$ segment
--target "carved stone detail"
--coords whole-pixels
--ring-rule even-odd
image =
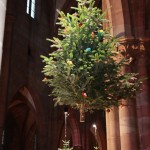
[[[148,50],[150,49],[150,39],[125,39],[118,41],[120,42],[120,46],[117,48],[121,51],[124,51],[125,52],[125,56],[129,57],[133,57],[131,58],[136,59],[142,56],[145,56],[148,52],[149,54]]]

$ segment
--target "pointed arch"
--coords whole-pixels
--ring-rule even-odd
[[[24,86],[25,87],[20,88],[19,92],[25,97],[26,97],[26,98],[30,104],[31,104],[35,111],[36,111],[36,107],[30,92],[29,92],[28,88]]]
[[[106,150],[107,149],[106,146],[106,139],[105,141],[106,137],[104,133],[104,131],[101,124],[99,117],[98,117],[95,123],[93,124],[92,125],[91,123],[90,130],[92,134],[93,135],[98,147],[100,148],[98,149]]]
[[[71,135],[72,133],[73,146],[77,147],[82,145],[81,143],[81,139],[80,135],[81,137],[80,132],[79,125],[76,118],[74,113],[72,108],[71,110],[70,108],[69,115],[70,113],[68,120],[72,131]]]
[[[34,141],[36,134],[37,127],[36,118],[36,108],[32,97],[30,93],[26,87],[22,87],[16,93],[11,101],[9,102],[8,107],[6,118],[5,126],[4,145],[4,149],[10,150],[11,149],[17,149],[15,150],[26,149],[31,150],[33,149],[35,145]]]
[[[65,138],[70,141],[70,146],[74,147],[75,148],[82,147],[81,140],[81,138],[80,127],[76,117],[75,113],[73,109],[69,108],[68,112],[68,116],[66,122],[67,120],[66,127],[65,126],[65,118],[62,124],[60,136],[59,146],[62,147],[62,140],[64,140],[64,138]]]

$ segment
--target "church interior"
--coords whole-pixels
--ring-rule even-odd
[[[54,50],[50,46],[50,42],[45,39],[57,36],[58,30],[58,25],[56,24],[58,16],[57,9],[67,13],[71,13],[71,7],[78,5],[75,0],[14,0],[1,0],[0,5],[0,78],[0,150],[56,150],[64,145],[62,141],[66,139],[70,141],[70,146],[75,150],[95,150],[97,146],[99,150],[150,150],[150,80],[149,82],[150,70],[150,0],[95,0],[95,5],[103,10],[107,10],[106,17],[110,20],[109,25],[111,28],[111,34],[119,38],[121,43],[120,50],[125,52],[134,59],[130,67],[131,70],[138,72],[140,77],[147,77],[142,84],[142,90],[136,92],[136,98],[128,103],[128,100],[123,100],[124,105],[104,110],[98,110],[92,113],[85,113],[85,122],[80,122],[79,115],[79,111],[67,106],[54,106],[53,98],[49,94],[52,90],[46,85],[42,81],[44,77],[42,73],[43,65],[40,55],[47,55]],[[65,115],[67,112],[67,118]]]

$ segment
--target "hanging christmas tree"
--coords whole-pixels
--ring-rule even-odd
[[[118,42],[116,38],[111,36],[108,29],[103,29],[103,23],[108,22],[108,20],[104,18],[105,16],[100,9],[94,6],[94,0],[77,0],[78,4],[77,7],[72,7],[75,13],[73,14],[66,13],[65,15],[63,11],[58,11],[60,16],[58,23],[60,27],[58,33],[59,36],[48,40],[52,43],[51,47],[57,48],[54,52],[50,53],[49,56],[42,56],[45,65],[43,69],[45,76],[44,82],[54,89],[51,94],[54,98],[55,104],[64,105],[69,105],[74,108],[81,109],[88,111],[92,111],[96,109],[103,109],[108,108],[112,106],[116,106],[120,105],[120,100],[128,98],[135,96],[135,93],[139,86],[140,82],[137,77],[137,73],[127,73],[122,71],[123,67],[125,67],[130,64],[131,58],[127,59],[124,57],[117,59],[120,53],[117,49]]]

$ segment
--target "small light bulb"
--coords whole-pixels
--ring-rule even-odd
[[[65,115],[69,114],[67,113],[69,112],[64,112]]]
[[[97,127],[96,124],[93,124],[93,126],[96,130]]]

